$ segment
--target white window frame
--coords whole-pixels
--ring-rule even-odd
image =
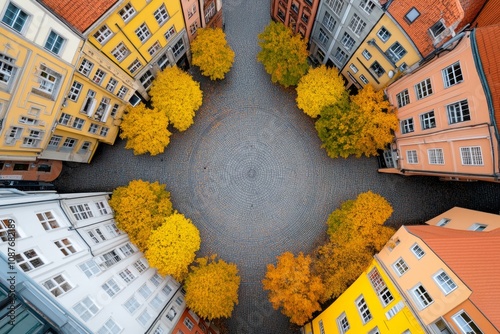
[[[61,225],[57,219],[57,218],[52,210],[48,210],[50,211],[43,211],[34,213],[42,226],[46,231],[56,229],[61,227]]]
[[[187,317],[186,316],[183,322],[184,324],[189,330],[190,332],[193,329],[194,325],[194,323]]]
[[[476,325],[471,317],[463,310],[459,311],[459,312],[452,316],[452,318],[455,323],[462,332],[462,333],[467,334],[483,334],[483,333],[480,328]],[[468,318],[469,319],[465,319],[464,316]],[[473,326],[470,325],[473,324]]]
[[[130,51],[127,47],[123,42],[120,42],[111,52],[111,54],[115,57],[118,62],[122,62],[129,54],[130,56]]]
[[[54,241],[55,246],[62,252],[64,256],[68,256],[73,254],[77,252],[77,248],[74,246],[69,238],[65,238],[58,240]]]
[[[68,98],[73,101],[76,102],[78,99],[83,88],[83,84],[75,80],[76,81],[73,81],[72,85],[68,94]]]
[[[353,64],[351,63],[349,67],[354,74],[356,74],[358,72],[358,68]]]
[[[144,21],[135,31],[136,36],[137,36],[142,43],[143,43],[149,39],[152,35],[150,30]]]
[[[375,4],[373,1],[369,0],[362,0],[359,5],[367,14],[371,14],[374,8],[375,8]]]
[[[454,281],[451,278],[444,270],[441,270],[433,276],[433,278],[436,283],[441,289],[445,295],[447,295],[457,289],[458,287]]]
[[[432,110],[427,112],[419,115],[421,116],[418,118],[420,118],[421,126],[422,130],[426,130],[431,129],[436,127],[436,121],[435,114],[434,110]]]
[[[77,221],[89,219],[94,217],[93,213],[89,205],[89,203],[83,203],[79,204],[69,205],[69,208],[71,212]]]
[[[62,295],[63,295],[73,289],[73,288],[72,284],[68,282],[67,278],[62,274],[57,274],[59,275],[54,276],[51,278],[46,280],[42,283],[40,284],[43,286],[56,298]]]
[[[138,309],[142,306],[141,305],[137,300],[135,297],[135,295],[134,295],[128,299],[123,305],[124,308],[131,314],[132,314]]]
[[[409,164],[418,164],[418,155],[416,150],[406,150],[406,156],[408,165]]]
[[[362,295],[356,299],[355,304],[362,321],[363,324],[365,324],[369,322],[369,321],[373,319],[373,317],[369,309],[365,299],[363,295]]]
[[[345,49],[349,51],[352,50],[352,49],[356,43],[355,39],[350,36],[348,32],[344,32],[344,34],[342,38],[341,43],[344,47]]]
[[[420,259],[424,257],[426,253],[425,252],[417,243],[416,243],[412,245],[411,250],[413,254],[414,254],[416,258],[420,260]]]
[[[327,11],[325,11],[322,21],[323,27],[324,25],[326,29],[327,28],[328,31],[333,32],[333,29],[334,31],[336,25],[336,21],[332,15]]]
[[[30,20],[31,16],[20,8],[11,2],[10,1],[2,17],[1,22],[12,29],[22,34],[23,34],[29,20]],[[7,13],[10,11],[13,15],[14,13],[13,17],[7,17]],[[12,19],[12,22],[6,22],[6,19]],[[20,25],[19,29],[15,26],[19,26]]]
[[[361,76],[359,77],[361,81],[365,84],[368,84],[369,82],[367,78],[363,75],[359,75]]]
[[[360,16],[355,13],[354,13],[348,26],[355,35],[360,36],[365,28],[366,26],[366,22],[363,21]]]
[[[125,268],[125,269],[121,271],[118,273],[124,282],[128,284],[133,281],[138,277],[134,275],[134,274],[129,268]]]
[[[411,289],[411,291],[415,301],[420,308],[420,309],[424,309],[426,308],[434,302],[434,300],[430,295],[429,293],[422,284],[418,284],[418,285]]]
[[[25,250],[16,254],[16,262],[19,267],[25,272],[31,271],[41,267],[46,264],[42,257],[36,249],[32,248],[32,249]],[[28,254],[25,253],[30,253]]]
[[[414,124],[413,117],[409,117],[411,118],[404,119],[400,121],[400,129],[402,134],[406,134],[409,133],[414,132]]]
[[[164,3],[154,12],[154,16],[159,26],[161,26],[169,20],[169,15]]]
[[[66,40],[65,38],[64,38],[53,30],[51,30],[44,45],[44,48],[50,52],[56,54],[56,55],[60,55],[64,47]]]
[[[88,296],[84,298],[79,302],[73,306],[73,309],[78,315],[82,320],[86,322],[96,315],[100,310],[99,306]]]
[[[350,325],[349,323],[346,315],[344,311],[337,319],[337,324],[339,331],[340,334],[344,334],[345,333],[350,329]]]
[[[475,223],[467,230],[475,231],[479,231],[478,232],[482,231],[486,229],[488,225],[487,224]]]
[[[318,40],[321,44],[325,46],[327,45],[329,41],[329,37],[325,31],[321,28],[320,27],[318,34]]]
[[[463,73],[459,61],[458,61],[447,67],[442,70],[442,74],[443,78],[444,86],[446,88],[456,85],[462,82],[463,82]]]
[[[138,70],[143,67],[143,65],[139,59],[137,57],[127,68],[131,74],[134,74]]]
[[[101,286],[104,291],[110,296],[108,297],[114,298],[122,289],[120,285],[118,284],[114,278],[112,278],[108,280]]]
[[[151,314],[149,313],[147,307],[139,316],[137,319],[137,320],[142,326],[146,327],[149,322],[152,318]]]
[[[98,275],[100,272],[101,274],[101,270],[99,267],[93,259],[90,260],[85,262],[78,265],[78,266],[85,274],[88,278]]]
[[[467,99],[466,99],[450,104],[446,106],[449,125],[453,124],[469,121],[471,120],[471,116],[469,104]]]
[[[92,62],[85,58],[84,58],[80,64],[78,71],[79,72],[85,76],[88,77],[92,70],[94,65]]]
[[[387,42],[390,38],[392,35],[388,29],[383,26],[377,31],[377,35],[383,43]]]
[[[108,40],[113,36],[113,33],[107,25],[103,25],[93,36],[101,45],[105,45]]]
[[[417,99],[419,100],[424,98],[433,94],[432,84],[430,78],[428,78],[418,83],[414,86]]]
[[[117,334],[121,332],[122,330],[122,328],[111,318],[109,318],[104,324],[97,332],[97,334]]]
[[[363,57],[367,60],[370,60],[372,57],[371,53],[366,49],[365,48],[362,52]]]
[[[399,108],[403,107],[410,103],[410,100],[409,93],[408,89],[406,89],[400,92],[401,93],[396,94],[396,98],[398,107]]]
[[[390,304],[394,299],[394,297],[379,272],[377,268],[373,268],[367,275],[370,282],[381,302],[384,307]]]
[[[410,269],[408,265],[401,256],[398,260],[393,263],[393,267],[398,276],[402,276]]]
[[[436,165],[444,165],[445,163],[444,158],[444,154],[443,149],[439,148],[432,148],[434,149],[429,149],[427,150],[428,154],[429,164]]]
[[[462,165],[467,166],[483,166],[484,162],[481,147],[479,146],[472,146],[468,147],[460,147],[460,151],[461,161]]]
[[[128,22],[136,13],[136,12],[135,8],[130,4],[132,3],[127,3],[118,13],[122,18],[124,22]]]

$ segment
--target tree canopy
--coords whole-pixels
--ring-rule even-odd
[[[199,258],[191,268],[184,285],[186,292],[186,302],[189,308],[203,318],[210,320],[217,318],[226,318],[230,317],[234,307],[238,302],[238,292],[240,281],[237,266],[220,259],[216,259],[216,255],[211,257]]]
[[[301,78],[297,86],[297,97],[296,99],[298,107],[311,117],[315,118],[320,115],[321,110],[327,106],[332,105],[338,102],[342,95],[342,94],[346,92],[343,80],[340,76],[336,68],[328,68],[323,65],[322,66],[309,70],[308,73]]]
[[[157,268],[160,275],[170,275],[179,281],[183,281],[187,274],[189,266],[195,258],[195,253],[199,250],[201,242],[199,231],[193,223],[181,214],[176,212],[164,219],[163,224],[158,228],[152,232],[148,241],[145,256],[151,266]]]
[[[265,277],[262,282],[265,290],[269,290],[269,300],[275,309],[281,308],[281,312],[285,315],[289,317],[291,322],[300,326],[310,319],[313,313],[321,309],[320,305],[318,301],[323,294],[325,289],[321,279],[311,272],[311,258],[301,253],[296,257],[289,251],[277,257],[277,265],[268,264]]]
[[[279,83],[285,87],[297,85],[300,78],[304,75],[308,68],[307,58],[308,54],[306,41],[298,34],[293,34],[292,30],[281,23],[271,22],[258,37],[261,50],[257,56],[257,60],[263,64],[267,73],[271,74],[271,79],[273,83]]]
[[[152,231],[156,229],[163,223],[164,219],[172,214],[172,204],[170,200],[170,193],[166,191],[165,185],[156,182],[152,183],[140,180],[133,180],[126,186],[118,187],[113,192],[109,204],[114,211],[117,227],[127,233],[131,241],[143,252],[147,249],[147,243]]]
[[[319,136],[322,141],[322,147],[326,149],[328,156],[333,158],[342,157],[346,158],[350,155],[354,155],[358,157],[362,155],[369,156],[377,155],[379,149],[383,149],[393,140],[394,134],[398,126],[398,122],[397,117],[389,103],[384,98],[382,90],[376,93],[371,85],[366,85],[358,94],[350,99],[346,93],[343,93],[338,103],[325,107],[320,114],[321,117],[317,120],[315,126]]]
[[[170,137],[171,133],[168,129],[169,122],[166,114],[155,109],[149,109],[142,103],[134,107],[129,107],[126,112],[120,125],[121,131],[120,137],[127,140],[125,149],[133,149],[134,155],[149,153],[153,156],[164,152],[165,147],[170,143]]]
[[[197,36],[191,44],[192,58],[192,63],[200,68],[202,75],[210,77],[211,80],[224,79],[226,73],[228,73],[234,61],[235,54],[227,42],[225,34],[220,28],[213,29],[211,28],[201,28],[197,30]]]
[[[195,112],[199,109],[202,104],[202,93],[199,83],[195,81],[189,74],[175,66],[167,68],[158,74],[152,85],[150,92],[153,107],[159,111],[164,112],[168,119],[174,127],[180,131],[184,131],[190,127],[194,121]]]

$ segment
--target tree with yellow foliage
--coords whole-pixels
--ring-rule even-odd
[[[227,42],[225,34],[221,28],[201,28],[197,30],[197,35],[191,44],[192,58],[192,63],[200,68],[202,75],[207,76],[212,80],[224,79],[225,75],[230,69],[234,61],[234,52]]]
[[[322,66],[309,70],[308,73],[301,78],[297,86],[297,97],[296,99],[298,107],[302,110],[310,117],[315,118],[320,115],[321,110],[327,106],[335,104],[338,102],[342,94],[346,92],[343,80],[340,76],[336,68],[327,68],[324,64]]]
[[[307,58],[308,54],[306,41],[302,38],[300,34],[294,34],[290,28],[279,22],[271,22],[258,37],[261,50],[257,56],[257,60],[263,64],[267,73],[271,74],[271,79],[273,83],[279,83],[285,87],[297,85],[300,78],[304,75],[308,68]]]
[[[282,308],[281,312],[285,315],[289,317],[291,322],[300,326],[310,319],[313,313],[321,309],[320,304],[317,302],[324,293],[325,288],[320,278],[311,273],[311,258],[301,253],[296,257],[288,251],[277,257],[277,265],[268,264],[265,277],[262,282],[265,290],[269,290],[269,299],[274,309]]]
[[[152,85],[150,92],[153,107],[159,111],[164,112],[168,119],[174,127],[180,131],[184,131],[190,127],[194,121],[195,112],[199,109],[202,104],[202,93],[199,83],[195,81],[189,74],[175,66],[167,68],[158,74]]]
[[[134,155],[138,155],[148,153],[153,156],[164,152],[165,147],[170,143],[170,138],[171,132],[167,129],[169,122],[165,112],[160,112],[156,109],[149,109],[142,103],[134,107],[128,107],[120,126],[121,130],[120,137],[127,140],[125,149],[133,149]]]
[[[118,187],[113,192],[109,204],[114,211],[117,227],[127,233],[131,241],[143,252],[147,249],[147,243],[151,233],[161,225],[166,217],[172,214],[172,204],[170,200],[170,193],[166,191],[165,185],[157,182],[152,183],[140,180],[133,180],[126,186]]]
[[[184,283],[186,302],[187,306],[197,314],[203,318],[210,320],[217,318],[226,318],[230,317],[234,307],[238,302],[238,292],[240,281],[236,264],[226,262],[221,259],[216,260],[216,255],[209,257],[200,258],[195,261],[195,265],[190,266],[190,271]]]
[[[148,241],[145,256],[151,266],[157,268],[159,274],[164,276],[170,275],[179,281],[183,281],[187,275],[189,266],[195,258],[195,253],[199,250],[201,242],[199,231],[190,219],[179,213],[175,212],[165,219],[161,226],[152,232]]]

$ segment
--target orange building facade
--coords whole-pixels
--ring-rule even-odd
[[[497,182],[500,175],[498,142],[498,122],[500,110],[500,101],[495,89],[494,78],[486,74],[497,68],[498,58],[493,48],[500,46],[500,26],[491,26],[460,34],[444,48],[442,52],[429,62],[389,86],[386,91],[389,101],[396,107],[400,125],[391,148],[384,153],[385,168],[379,168],[379,172],[394,173],[405,175],[432,175],[451,180],[480,180]]]
[[[276,21],[282,23],[291,28],[294,33],[299,33],[308,41],[312,31],[315,18],[319,3],[319,0],[272,0],[271,5],[271,18]]]

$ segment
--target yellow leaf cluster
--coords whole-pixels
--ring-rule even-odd
[[[310,269],[311,265],[311,258],[301,253],[296,257],[289,251],[277,257],[277,265],[268,264],[266,275],[262,282],[265,290],[269,290],[269,300],[275,309],[282,308],[281,312],[285,315],[289,317],[291,322],[300,326],[310,319],[313,313],[321,309],[318,299],[324,294],[325,288],[320,278],[312,273]]]
[[[125,149],[133,149],[135,155],[149,153],[153,156],[164,152],[165,147],[170,143],[170,138],[171,132],[167,129],[169,122],[166,114],[155,109],[149,109],[142,103],[134,107],[129,107],[123,118],[121,125],[121,132],[120,137],[127,140]]]
[[[110,206],[114,210],[117,227],[127,233],[131,241],[143,252],[147,249],[147,243],[152,231],[156,229],[162,224],[165,217],[169,216],[172,212],[172,204],[170,200],[170,193],[165,190],[165,185],[156,182],[152,183],[140,180],[133,180],[126,186],[119,187],[115,189],[109,202]]]
[[[224,79],[225,75],[230,69],[234,61],[234,52],[228,44],[226,40],[225,33],[219,28],[214,29],[210,28],[201,28],[197,30],[197,36],[191,44],[192,58],[192,63],[200,68],[202,75],[207,76],[212,80]]]
[[[309,70],[308,73],[301,78],[297,86],[297,97],[296,99],[298,107],[311,117],[315,118],[320,115],[321,110],[330,105],[336,104],[344,93],[346,92],[343,80],[340,76],[336,68],[328,68],[323,65],[322,66]]]
[[[164,113],[173,126],[180,131],[184,131],[190,127],[194,121],[195,112],[199,109],[202,104],[202,93],[199,83],[195,81],[189,74],[175,66],[167,68],[158,74],[152,85],[150,92],[153,107],[159,111]]]
[[[170,275],[179,281],[183,281],[187,274],[189,266],[195,258],[195,253],[199,250],[201,242],[199,231],[193,223],[181,214],[176,212],[164,219],[163,224],[158,228],[152,232],[148,241],[145,256],[151,266],[156,268],[161,276]]]
[[[220,259],[218,260],[213,256],[209,258],[201,258],[196,260],[196,265],[191,266],[191,270],[185,281],[184,287],[186,291],[186,302],[189,308],[204,319],[212,320],[216,318],[226,318],[230,317],[235,305],[238,304],[238,291],[240,283],[237,266],[234,264],[226,262]]]
[[[286,87],[297,85],[300,79],[305,73],[309,67],[307,60],[308,53],[306,41],[298,34],[294,34],[290,28],[279,22],[271,22],[258,37],[261,50],[257,56],[257,60],[263,64],[267,73],[271,75],[271,79],[273,83],[278,83]]]

